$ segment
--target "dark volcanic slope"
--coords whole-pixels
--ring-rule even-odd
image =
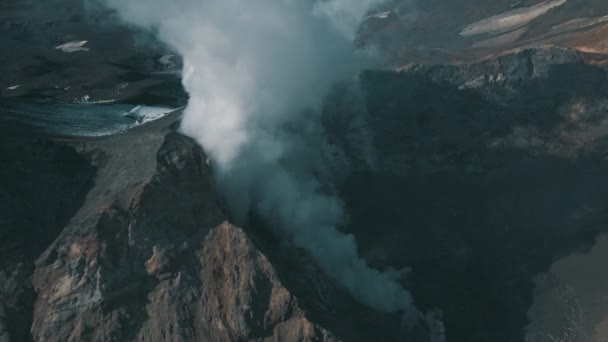
[[[88,191],[93,185],[95,170],[88,161],[69,147],[41,138],[26,136],[15,136],[5,132],[0,138],[0,225],[0,340],[10,337],[9,341],[26,341],[32,321],[32,310],[35,297],[30,278],[32,273],[34,260],[52,243],[82,204]]]
[[[369,114],[334,114],[348,106],[348,98],[328,110],[328,124],[337,144],[343,146],[355,171],[346,176],[341,188],[350,216],[349,229],[354,232],[364,251],[378,266],[413,267],[408,283],[419,305],[428,308],[438,307],[443,311],[449,341],[523,341],[534,290],[534,276],[546,271],[560,257],[590,247],[598,234],[608,231],[608,182],[606,178],[608,171],[608,79],[606,71],[598,62],[606,58],[562,49],[526,50],[479,64],[455,66],[413,66],[400,72],[368,72],[361,77],[368,101]],[[370,145],[376,153],[364,163],[359,157]],[[553,331],[540,331],[534,342],[545,341]],[[599,303],[608,291],[605,287],[592,299]],[[559,314],[553,311],[536,312],[534,317]],[[584,328],[590,334],[595,328],[592,324]],[[558,315],[567,316],[568,310]]]
[[[0,41],[3,47],[0,52],[0,98],[21,97],[51,98],[69,102],[89,102],[115,100],[144,104],[183,105],[185,98],[179,79],[180,60],[150,36],[140,32],[134,32],[119,23],[114,13],[105,10],[94,1],[82,0],[50,0],[46,1],[24,0],[5,0],[0,3]],[[66,43],[86,41],[81,50],[63,50],[56,48]]]

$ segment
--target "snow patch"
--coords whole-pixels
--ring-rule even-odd
[[[168,55],[165,55],[159,58],[159,62],[164,65],[170,66],[174,66],[174,63],[172,62],[172,58],[175,56],[171,54]]]
[[[146,106],[142,105],[138,105],[132,109],[128,112],[123,115],[125,116],[134,119],[138,124],[142,124],[156,120],[161,118],[165,116],[176,109],[166,107]]]
[[[80,104],[97,104],[112,103],[117,101],[116,99],[100,100],[91,100],[89,95],[85,95],[79,98],[76,98],[74,102]]]
[[[483,34],[487,34],[494,35],[504,33],[511,30],[516,29],[528,24],[537,18],[545,14],[550,10],[564,4],[569,0],[548,0],[533,6],[520,8],[505,12],[501,14],[487,18],[469,25],[463,29],[460,33],[461,36],[471,36]]]
[[[576,18],[560,24],[553,26],[552,30],[564,31],[571,30],[576,30],[603,23],[608,21],[608,16],[604,16],[595,18]]]
[[[382,12],[370,15],[364,18],[364,20],[375,18],[373,19],[386,19],[391,13],[391,11],[385,11],[383,12]]]
[[[81,51],[90,51],[89,47],[88,49],[83,46],[89,42],[85,40],[83,41],[74,41],[62,44],[54,48],[58,49],[56,50],[61,50],[62,52],[69,53]]]

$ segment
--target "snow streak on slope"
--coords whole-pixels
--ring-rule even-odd
[[[539,4],[532,6],[513,10],[494,16],[482,20],[471,24],[464,28],[459,34],[463,36],[470,36],[482,34],[487,34],[494,35],[506,32],[526,25],[535,19],[543,15],[552,9],[562,5],[568,1],[566,0],[548,0]]]

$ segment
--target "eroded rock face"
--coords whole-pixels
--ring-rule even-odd
[[[3,185],[3,197],[18,199],[3,201],[2,260],[0,271],[0,336],[7,341],[114,341],[235,341],[239,340],[274,341],[367,341],[376,337],[386,341],[399,340],[409,333],[402,325],[400,314],[379,314],[361,305],[320,270],[306,253],[276,239],[268,232],[247,227],[247,231],[233,225],[227,219],[213,184],[207,158],[198,144],[174,131],[178,113],[118,135],[100,138],[63,138],[39,136],[20,145],[6,143],[8,168],[1,171],[7,177],[16,175],[21,168],[37,170],[35,174]],[[417,331],[416,341],[426,340],[424,331]],[[38,220],[34,225],[28,215]],[[21,191],[27,185],[31,191]]]
[[[165,120],[114,138],[71,144],[98,169],[94,187],[90,189],[85,202],[57,238],[36,261],[32,281],[37,296],[33,310],[32,339],[39,341],[117,340],[174,341],[192,340],[207,341],[262,340],[290,341],[334,341],[331,333],[309,320],[296,299],[280,281],[272,264],[255,246],[243,230],[225,221],[210,180],[210,171],[201,148],[193,141],[172,131]],[[14,267],[13,273],[0,273],[3,278],[3,293],[15,293],[20,286],[28,283],[30,271],[21,272]],[[3,338],[20,342],[23,336],[7,333],[6,309],[3,305],[0,315]]]

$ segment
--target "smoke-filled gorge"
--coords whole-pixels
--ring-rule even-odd
[[[182,82],[189,96],[180,131],[197,140],[211,159],[217,184],[230,207],[232,215],[240,225],[251,215],[259,216],[281,239],[307,251],[325,272],[361,302],[380,312],[402,312],[410,323],[420,315],[413,305],[411,295],[402,285],[397,272],[389,273],[374,269],[359,255],[355,237],[340,231],[338,227],[345,225],[347,216],[332,183],[336,170],[336,163],[321,120],[321,110],[325,96],[336,82],[354,80],[360,71],[379,62],[373,51],[357,50],[353,43],[360,21],[373,6],[378,4],[378,0],[320,1],[265,0],[261,1],[229,0],[179,1],[106,0],[105,4],[117,10],[123,20],[130,24],[156,32],[159,38],[183,57],[184,63]],[[366,152],[373,154],[371,146]]]

